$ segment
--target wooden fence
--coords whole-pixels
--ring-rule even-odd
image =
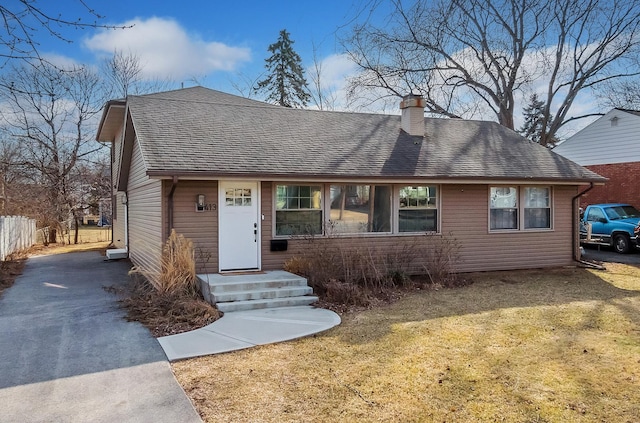
[[[36,220],[21,216],[0,216],[0,261],[4,261],[8,255],[21,250],[29,248],[35,243],[36,229]]]

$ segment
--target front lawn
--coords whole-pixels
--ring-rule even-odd
[[[473,284],[464,288],[417,291],[390,305],[343,315],[343,323],[337,328],[311,338],[173,363],[174,373],[206,421],[305,422],[617,422],[640,422],[640,268],[609,263],[607,272],[572,268],[549,270],[470,274]]]

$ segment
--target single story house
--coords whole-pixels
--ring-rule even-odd
[[[554,148],[553,151],[607,178],[608,182],[603,186],[598,186],[584,195],[581,200],[582,206],[599,203],[630,203],[640,210],[640,184],[637,180],[636,175],[640,174],[640,112],[636,111],[614,108]]]
[[[207,273],[281,269],[284,262],[302,249],[305,241],[295,234],[310,233],[319,238],[339,237],[356,245],[378,245],[440,234],[454,237],[460,245],[458,272],[562,266],[572,264],[577,246],[577,202],[580,184],[603,184],[606,179],[496,123],[455,119],[425,118],[422,97],[409,95],[401,103],[401,115],[370,114],[293,109],[272,105],[200,87],[195,87],[107,102],[97,133],[97,140],[112,145],[113,191],[113,243],[127,253],[135,265],[158,271],[162,247],[172,229],[195,241],[199,270]]]

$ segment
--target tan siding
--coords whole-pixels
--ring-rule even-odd
[[[190,239],[194,242],[195,253],[197,265],[197,272],[203,272],[214,273],[218,272],[218,213],[217,209],[218,197],[218,181],[178,181],[173,197],[174,203],[174,209],[173,226],[177,233],[181,234]],[[195,212],[195,205],[197,194],[204,194],[206,198],[206,204],[215,204],[215,210],[207,210],[203,212]],[[172,181],[166,181],[164,188],[164,198],[168,197],[172,185]],[[165,213],[164,228],[168,228],[168,213]]]
[[[272,233],[273,229],[273,182],[261,182],[261,211],[264,218],[261,223],[261,240],[262,262],[262,268],[265,270],[273,270],[282,269],[283,263],[293,255],[290,251],[284,252],[270,252],[270,241],[273,237]]]
[[[150,180],[146,174],[142,156],[136,140],[134,147],[128,186],[129,248],[131,261],[137,266],[153,272],[160,270],[160,258],[162,246],[162,183],[158,180]]]
[[[457,270],[463,272],[563,266],[572,263],[572,215],[571,199],[576,193],[576,187],[554,187],[553,192],[554,229],[550,231],[522,231],[507,233],[491,233],[488,229],[488,186],[476,185],[444,185],[441,190],[441,231],[443,235],[452,236],[460,246],[460,259],[456,266]],[[302,251],[309,244],[303,240],[289,240],[289,247],[287,252],[270,252],[270,242],[272,235],[272,183],[262,182],[262,211],[265,216],[262,226],[262,267],[266,270],[282,268],[284,262]],[[424,240],[424,236],[419,237],[405,236],[369,236],[366,237],[341,238],[337,241],[329,241],[349,244],[355,248],[363,248],[373,244],[380,249],[390,248],[402,242],[411,243],[417,240]]]
[[[115,182],[118,178],[118,173],[120,161],[120,154],[122,146],[122,127],[116,135],[112,147],[112,160],[113,158],[111,169],[112,173],[111,177],[112,189],[114,194],[112,207],[114,212],[112,221],[113,241],[113,245],[117,248],[125,248],[125,227],[124,206],[122,202],[123,196],[124,194],[115,191]]]
[[[554,229],[550,231],[536,231],[492,232],[488,230],[488,186],[453,185],[442,187],[442,229],[444,234],[450,234],[461,243],[461,260],[458,267],[459,271],[479,271],[560,266],[572,264],[572,214],[571,199],[577,188],[557,186],[553,188],[553,201]]]
[[[113,238],[113,245],[117,248],[125,248],[125,226],[124,205],[122,201],[125,193],[119,192],[115,196],[114,204],[113,206],[115,211],[114,215],[115,217],[112,222]]]

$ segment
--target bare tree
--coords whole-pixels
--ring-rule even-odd
[[[63,70],[49,64],[42,64],[37,67],[23,66],[4,76],[2,83],[9,88],[1,93],[8,109],[2,114],[3,124],[12,140],[19,143],[20,154],[14,164],[22,169],[29,182],[45,189],[49,207],[42,207],[41,223],[57,227],[72,216],[77,206],[78,186],[72,177],[79,162],[94,158],[102,147],[94,141],[93,136],[97,117],[104,101],[102,81],[96,73],[86,67]]]
[[[309,75],[311,82],[311,87],[309,90],[311,100],[319,110],[335,110],[335,106],[338,100],[335,91],[328,86],[325,80],[325,73],[322,60],[318,58],[317,52],[317,48],[314,43],[313,48],[313,63],[311,68],[309,71]]]
[[[155,78],[145,78],[144,73],[144,67],[140,60],[139,56],[132,52],[126,53],[120,50],[116,50],[111,57],[105,59],[102,65],[101,70],[104,75],[109,91],[109,97],[118,96],[125,99],[129,94],[137,95],[160,91],[168,88],[173,83],[169,80],[163,80]]]
[[[600,93],[600,102],[603,107],[608,108],[618,108],[630,110],[640,110],[640,78],[636,78],[632,80],[616,81],[608,83]]]
[[[36,38],[43,33],[47,36],[67,42],[72,42],[62,34],[64,28],[84,29],[89,28],[107,28],[111,29],[122,28],[98,23],[103,17],[88,5],[85,0],[77,0],[79,10],[75,16],[66,16],[54,11],[60,6],[53,2],[43,5],[34,0],[18,0],[9,3],[3,2],[0,6],[0,68],[4,67],[11,60],[20,59],[31,63],[42,60],[39,50],[40,43]]]
[[[634,0],[465,0],[414,1],[409,7],[401,0],[392,0],[390,13],[382,26],[377,27],[369,20],[355,26],[344,44],[348,52],[361,69],[361,73],[351,81],[351,94],[355,96],[382,89],[387,95],[402,96],[408,92],[421,93],[425,98],[428,112],[453,117],[468,116],[485,112],[491,114],[504,126],[514,129],[514,113],[525,92],[533,92],[542,84],[544,91],[545,116],[541,144],[546,145],[565,123],[585,116],[569,117],[569,112],[578,94],[584,90],[593,89],[608,81],[640,74],[638,66],[630,66],[638,55],[640,44],[640,3]],[[376,11],[390,4],[373,0],[366,5]]]

